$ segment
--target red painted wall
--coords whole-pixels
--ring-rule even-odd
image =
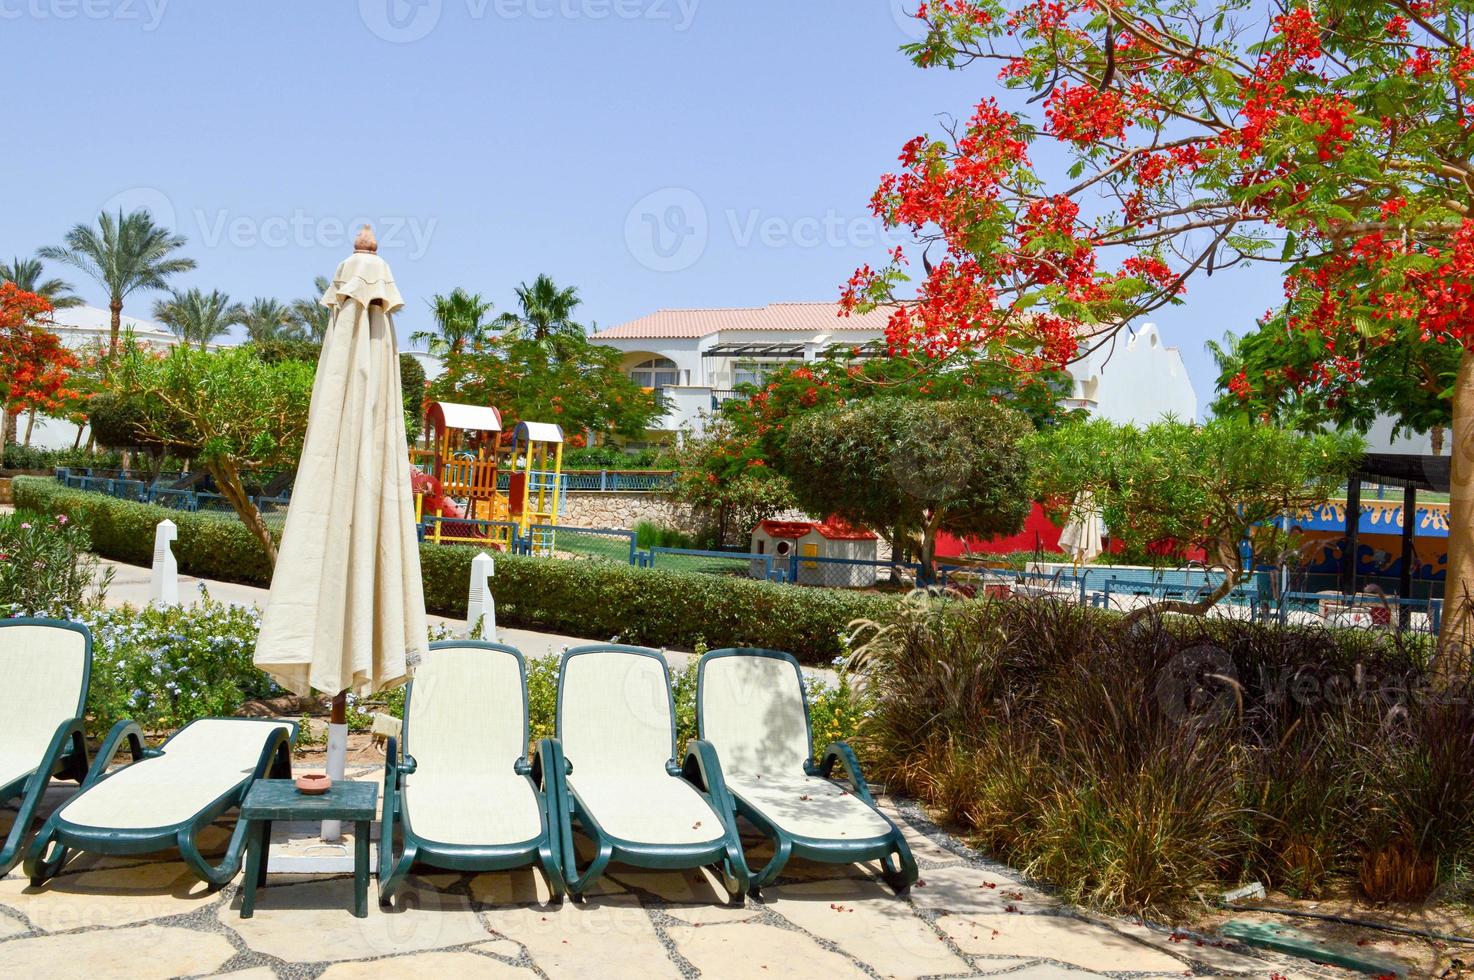
[[[985,539],[970,538],[966,540],[968,549],[974,553],[1000,553],[1031,552],[1040,549],[1046,552],[1059,552],[1059,540],[1062,528],[1053,524],[1045,514],[1041,505],[1034,503],[1023,530],[1015,535]],[[964,553],[963,540],[941,531],[938,536],[938,542],[936,552],[938,557],[956,557]]]

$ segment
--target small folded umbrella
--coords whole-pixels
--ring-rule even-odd
[[[346,752],[346,691],[367,694],[403,683],[428,642],[393,313],[404,305],[388,265],[378,255],[371,231],[365,226],[355,243],[355,253],[341,264],[320,303],[333,310],[317,368],[303,450],[255,655],[255,664],[298,696],[315,690],[336,698],[329,731],[328,773],[341,780]],[[324,823],[324,839],[337,839],[338,826]]]
[[[1103,533],[1102,521],[1092,493],[1083,490],[1076,498],[1071,508],[1069,518],[1060,535],[1060,546],[1070,557],[1073,563],[1077,566],[1090,562],[1102,552],[1101,544]]]

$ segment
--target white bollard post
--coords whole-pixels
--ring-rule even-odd
[[[172,551],[171,543],[177,539],[177,527],[172,521],[165,519],[157,524],[151,578],[151,602],[165,606],[179,605],[177,560]]]
[[[475,633],[478,625],[482,627],[481,639],[497,643],[497,635],[494,598],[491,593],[490,578],[494,576],[494,558],[482,551],[472,560],[468,598],[468,611],[465,634],[469,637]]]

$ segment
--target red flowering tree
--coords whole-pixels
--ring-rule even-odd
[[[6,420],[25,411],[60,412],[72,396],[66,387],[71,371],[77,367],[77,360],[56,335],[43,326],[51,311],[51,304],[41,296],[21,290],[12,283],[0,284],[0,403]],[[0,450],[3,450],[6,425],[0,425]]]
[[[1474,54],[1470,0],[1310,0],[1257,4],[1168,0],[1026,0],[931,0],[917,11],[928,33],[905,50],[920,67],[981,67],[1019,97],[985,98],[965,123],[905,145],[899,171],[883,178],[872,207],[889,225],[910,227],[927,252],[916,304],[895,307],[888,330],[891,346],[941,357],[979,345],[1002,349],[1022,372],[1066,362],[1158,307],[1178,301],[1194,276],[1244,261],[1271,261],[1284,271],[1287,327],[1310,339],[1314,355],[1294,384],[1352,384],[1386,344],[1474,344]],[[1474,591],[1474,359],[1465,350],[1452,392],[1453,496],[1441,661],[1467,665]],[[845,290],[846,303],[859,307],[890,302],[907,273],[899,249],[885,269],[860,269]],[[1058,175],[1032,160],[1047,140],[1069,160]],[[1259,379],[1245,376],[1234,389],[1248,399]]]

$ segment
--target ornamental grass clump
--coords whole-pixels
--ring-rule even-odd
[[[1372,900],[1421,900],[1474,856],[1474,690],[1429,686],[1427,639],[1384,631],[1329,631],[1181,617],[1126,618],[1050,600],[981,600],[919,595],[900,605],[896,615],[863,631],[856,659],[868,673],[876,707],[861,734],[869,767],[895,789],[915,794],[963,828],[979,847],[1058,887],[1064,897],[1103,909],[1172,916],[1250,878],[1298,895],[1320,895],[1336,881],[1355,884]]]

